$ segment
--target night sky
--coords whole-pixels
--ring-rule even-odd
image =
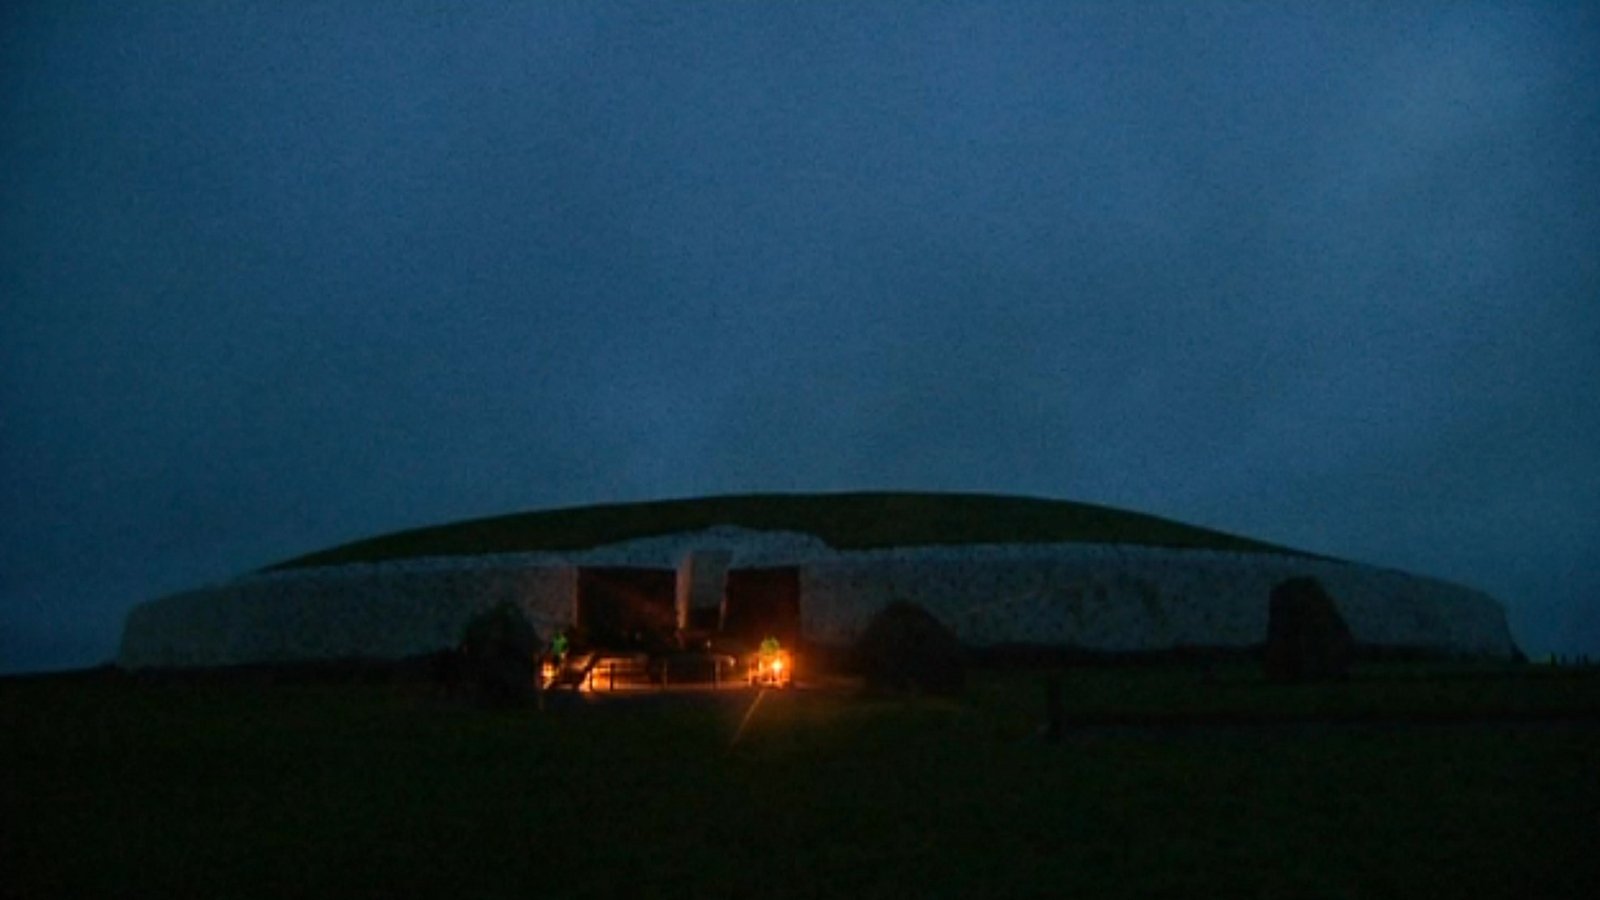
[[[339,542],[411,526],[536,508],[733,492],[893,489],[1012,493],[1104,503],[1471,585],[1500,598],[1527,653],[1600,652],[1600,4],[534,3],[47,3],[0,5],[0,672],[103,664],[132,605]]]

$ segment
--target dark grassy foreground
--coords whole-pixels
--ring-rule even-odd
[[[1247,668],[1227,668],[1206,679],[1188,669],[1065,672],[1065,697],[1071,720],[1119,723],[1079,727],[1054,746],[1033,736],[1043,698],[1042,672],[979,673],[965,701],[879,701],[819,690],[766,694],[738,745],[729,742],[753,694],[745,692],[523,712],[487,712],[451,705],[421,686],[141,685],[118,679],[0,680],[1,892],[12,896],[447,897],[678,896],[1087,896],[1525,897],[1588,896],[1600,867],[1600,674],[1416,667],[1371,668],[1347,684],[1308,688],[1265,686]],[[1400,724],[1396,717],[1451,709],[1453,724]],[[1295,720],[1308,716],[1324,723],[1217,725],[1231,718]],[[1383,723],[1326,724],[1353,716]]]

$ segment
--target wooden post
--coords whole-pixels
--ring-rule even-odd
[[[1047,679],[1046,686],[1046,723],[1044,729],[1044,737],[1051,742],[1059,742],[1063,731],[1062,690],[1061,680],[1059,674],[1052,673]]]

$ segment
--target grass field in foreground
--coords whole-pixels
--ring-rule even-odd
[[[820,690],[766,693],[737,746],[729,742],[754,693],[521,712],[488,712],[451,705],[417,687],[190,685],[142,686],[124,681],[20,680],[0,682],[0,867],[8,896],[452,897],[675,896],[1088,896],[1523,897],[1586,896],[1595,883],[1600,815],[1600,730],[1594,722],[1600,675],[1420,676],[1413,671],[1309,690],[1338,694],[1346,706],[1397,710],[1440,701],[1490,712],[1512,705],[1590,717],[1552,724],[1083,729],[1054,746],[1035,739],[1041,672],[979,673],[964,701],[866,700]],[[1068,671],[1064,675],[1069,715],[1126,708],[1180,715],[1229,708],[1280,709],[1293,700],[1230,669],[1202,688],[1192,670]]]

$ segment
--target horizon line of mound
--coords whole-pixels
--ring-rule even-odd
[[[1007,495],[921,492],[845,492],[837,493],[749,494],[581,506],[477,518],[386,533],[307,553],[266,566],[260,572],[423,558],[573,552],[639,539],[728,526],[758,531],[797,532],[812,535],[836,551],[956,545],[1083,543],[1274,554],[1335,562],[1335,558],[1143,513],[1087,503]]]
[[[1358,644],[1387,648],[1431,648],[1445,655],[1515,657],[1503,607],[1485,594],[1435,579],[1329,559],[1256,550],[1072,542],[1041,544],[944,544],[888,549],[838,549],[807,533],[760,531],[720,523],[707,529],[643,538],[566,553],[475,554],[278,569],[141,604],[129,614],[119,661],[129,667],[195,666],[356,657],[403,658],[451,647],[463,623],[493,603],[512,602],[526,613],[542,635],[573,627],[593,629],[648,647],[683,641],[696,632],[725,635],[775,614],[798,636],[817,646],[845,646],[854,641],[877,611],[898,600],[922,605],[968,646],[1044,645],[1110,654],[1136,654],[1185,647],[1243,647],[1259,643],[1266,632],[1268,593],[1285,578],[1314,577],[1327,587]]]

